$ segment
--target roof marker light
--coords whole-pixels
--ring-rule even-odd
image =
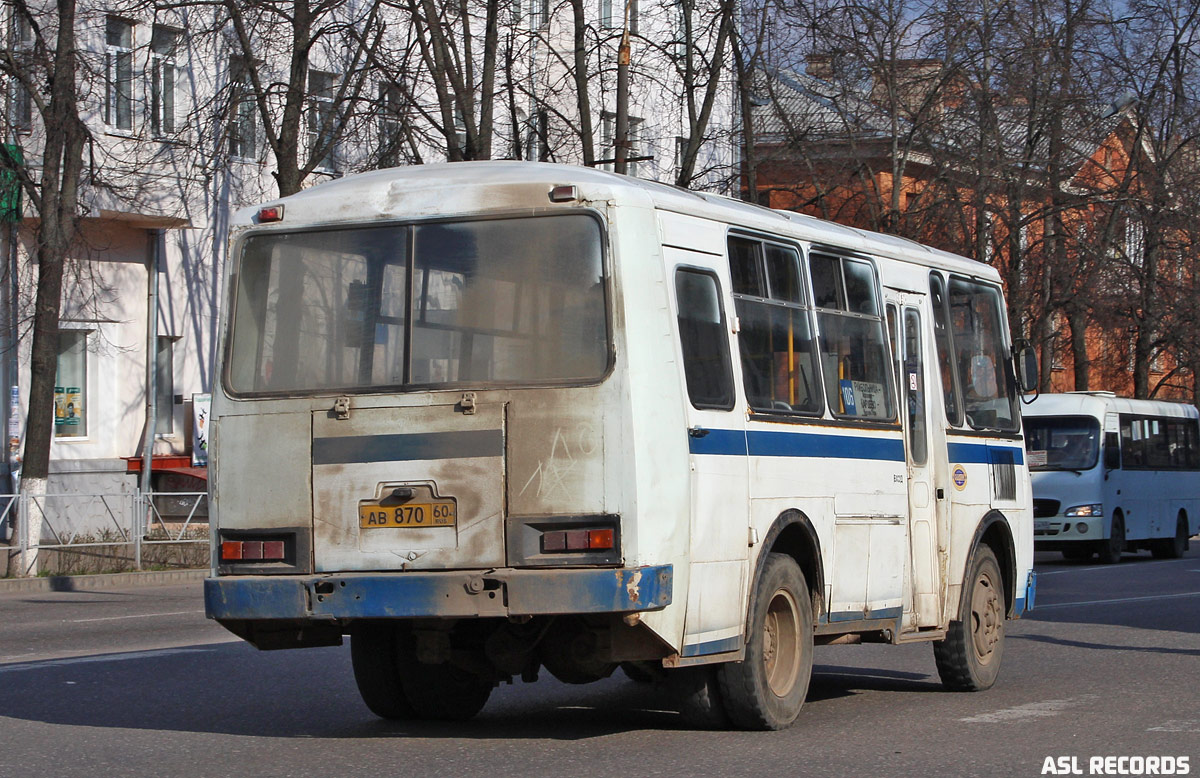
[[[272,206],[265,206],[260,209],[257,220],[261,223],[277,222],[282,221],[284,212],[284,205],[274,205]]]
[[[552,188],[549,194],[549,198],[551,202],[568,202],[576,200],[578,196],[576,185],[559,185]]]

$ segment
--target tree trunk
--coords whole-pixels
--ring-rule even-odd
[[[75,0],[58,0],[58,36],[52,71],[50,100],[45,118],[46,136],[37,236],[38,276],[34,311],[29,402],[21,485],[21,491],[28,499],[37,500],[46,493],[54,416],[54,392],[56,383],[60,313],[65,260],[75,242],[78,226],[78,189],[83,163],[83,153],[86,131],[79,117],[76,85]],[[22,562],[22,574],[37,575],[37,545],[41,535],[40,505],[29,504],[25,513],[29,520],[26,530],[29,543],[34,547]]]

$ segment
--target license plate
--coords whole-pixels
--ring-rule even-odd
[[[377,503],[364,503],[359,505],[360,528],[408,528],[431,527],[451,527],[456,525],[457,514],[455,501],[450,500],[439,500],[430,502],[412,502],[399,505],[381,505]]]

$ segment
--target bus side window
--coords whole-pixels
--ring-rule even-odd
[[[952,360],[952,348],[944,280],[939,273],[930,273],[930,288],[938,363],[942,380],[945,413],[948,422],[954,426],[960,426],[963,422],[960,406],[957,399],[956,382]]]
[[[1120,437],[1119,433],[1115,432],[1105,432],[1104,468],[1107,470],[1116,470],[1121,468],[1121,460]]]
[[[738,341],[744,389],[748,403],[753,410],[777,414],[819,414],[823,408],[809,308],[806,304],[800,253],[794,246],[743,236],[729,236],[728,251],[736,311],[740,326]]]
[[[678,322],[686,383],[690,401],[694,407],[724,410],[732,409],[734,405],[733,383],[727,331],[718,282],[715,276],[707,272],[680,268],[676,274],[676,296],[678,308]]]
[[[830,406],[835,416],[879,420],[894,420],[896,416],[887,342],[877,294],[874,267],[867,261],[813,253],[810,259],[813,275],[814,298],[817,302],[820,327],[820,348],[826,393],[830,400]]]

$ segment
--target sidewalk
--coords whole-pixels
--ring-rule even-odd
[[[0,579],[0,595],[14,593],[31,593],[57,591],[79,591],[103,589],[132,588],[143,586],[165,586],[200,582],[209,575],[209,569],[131,572],[109,574]]]

